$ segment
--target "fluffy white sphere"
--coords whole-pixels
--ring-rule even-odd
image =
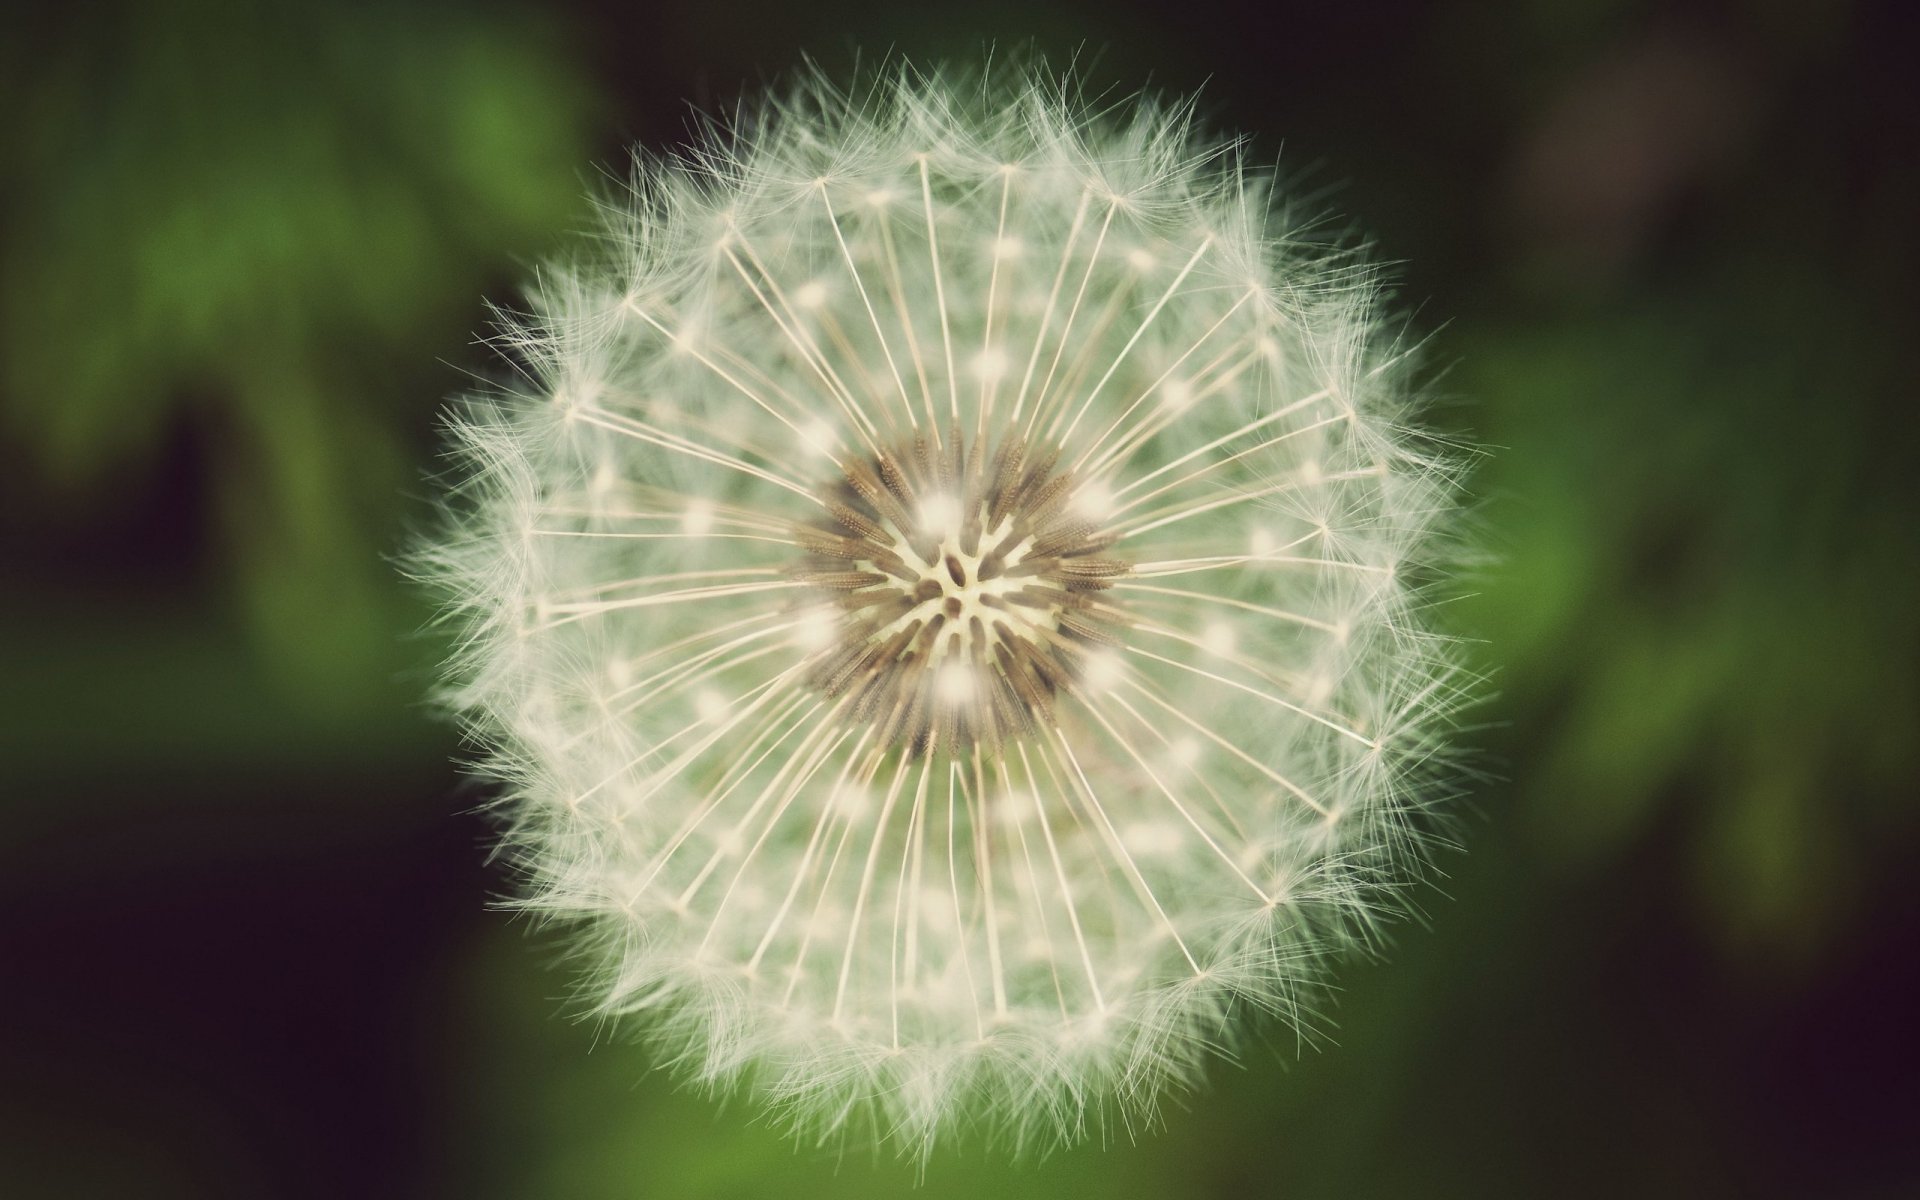
[[[597,957],[596,1005],[639,1018],[682,1072],[714,1085],[743,1080],[801,1127],[827,1135],[858,1129],[922,1153],[941,1132],[979,1125],[1019,1142],[1075,1136],[1109,1112],[1146,1116],[1164,1085],[1191,1077],[1239,1004],[1294,1018],[1327,953],[1364,941],[1421,856],[1414,822],[1451,692],[1439,642],[1423,630],[1415,589],[1452,502],[1448,460],[1408,433],[1398,357],[1376,328],[1372,277],[1349,255],[1311,246],[1276,218],[1267,182],[1192,132],[1186,112],[1137,103],[1090,112],[1047,83],[902,77],[852,98],[814,82],[680,160],[646,163],[582,261],[545,273],[501,340],[520,381],[465,404],[454,424],[466,464],[447,536],[424,555],[466,631],[453,692],[509,786],[507,848],[530,880],[529,907],[577,922]]]

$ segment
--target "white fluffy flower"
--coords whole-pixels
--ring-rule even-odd
[[[683,1073],[714,1085],[743,1080],[800,1126],[828,1135],[856,1127],[920,1153],[940,1132],[979,1125],[1019,1141],[1076,1136],[1104,1114],[1146,1115],[1163,1085],[1192,1077],[1238,1003],[1292,1017],[1328,952],[1362,942],[1419,855],[1412,825],[1449,688],[1435,640],[1420,629],[1414,587],[1452,493],[1445,470],[1399,423],[1406,405],[1363,267],[1274,227],[1266,181],[1192,133],[1185,113],[1140,103],[1093,114],[1048,85],[902,78],[855,100],[815,82],[680,162],[649,162],[583,261],[545,274],[502,340],[523,382],[467,404],[455,426],[468,467],[450,536],[426,555],[466,624],[455,694],[510,786],[508,847],[531,881],[530,907],[578,922],[596,952],[598,1006],[639,1017]]]

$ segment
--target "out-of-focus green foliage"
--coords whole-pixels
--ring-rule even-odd
[[[590,96],[551,30],[525,16],[380,7],[274,6],[207,0],[72,13],[51,39],[9,39],[0,66],[21,98],[0,107],[9,240],[0,249],[0,337],[9,426],[32,445],[48,486],[113,490],[115,472],[137,472],[156,442],[187,421],[205,436],[228,563],[257,641],[314,704],[340,700],[342,686],[386,657],[390,579],[380,559],[413,464],[394,438],[402,418],[436,402],[435,394],[400,394],[389,381],[397,357],[472,321],[472,299],[507,254],[540,246],[566,225],[578,202]]]
[[[1549,740],[1528,748],[1528,816],[1558,852],[1602,866],[1657,820],[1677,818],[1694,832],[1711,915],[1741,937],[1781,924],[1793,939],[1816,935],[1847,890],[1847,866],[1906,813],[1895,802],[1920,709],[1912,671],[1920,641],[1907,599],[1920,593],[1910,542],[1920,516],[1902,466],[1914,453],[1911,432],[1890,428],[1863,439],[1875,402],[1891,388],[1875,338],[1899,336],[1880,317],[1783,261],[1585,319],[1518,323],[1463,346],[1462,387],[1486,401],[1486,437],[1502,448],[1482,477],[1504,559],[1475,605],[1505,667],[1506,702],[1528,711]],[[1684,795],[1697,812],[1666,813]]]

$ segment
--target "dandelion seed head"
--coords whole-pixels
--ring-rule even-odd
[[[647,160],[582,259],[544,274],[497,339],[519,381],[465,402],[452,426],[467,467],[445,536],[420,555],[460,623],[449,697],[491,749],[529,909],[572,923],[597,956],[593,1003],[647,1031],[663,1059],[703,1084],[744,1084],[797,1127],[823,1137],[873,1136],[920,1155],[938,1138],[976,1127],[1034,1147],[1147,1118],[1165,1088],[1191,1083],[1243,1007],[1310,1022],[1301,1000],[1331,955],[1370,941],[1424,855],[1422,824],[1459,687],[1419,602],[1454,495],[1452,459],[1414,432],[1402,354],[1374,313],[1375,281],[1358,257],[1270,224],[1270,184],[1192,129],[1186,109],[1140,101],[1093,112],[1057,82],[902,73],[854,97],[812,80],[678,160]]]

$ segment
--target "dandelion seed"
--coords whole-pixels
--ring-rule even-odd
[[[1330,954],[1368,939],[1421,855],[1416,813],[1452,692],[1440,642],[1423,631],[1413,587],[1453,494],[1449,460],[1410,433],[1397,356],[1378,331],[1366,268],[1272,224],[1267,182],[1191,132],[1184,109],[1090,113],[1047,82],[966,84],[905,74],[856,101],[815,82],[685,161],[646,163],[627,202],[610,207],[602,257],[547,273],[499,340],[525,382],[467,403],[454,425],[470,468],[449,538],[424,554],[466,625],[454,692],[510,784],[508,846],[530,880],[529,908],[576,921],[600,954],[596,1004],[634,1017],[687,1076],[719,1086],[739,1081],[820,1136],[871,1133],[920,1154],[945,1132],[981,1126],[1020,1144],[1075,1137],[1107,1113],[1138,1121],[1168,1085],[1191,1082],[1241,1006],[1312,1024],[1301,998]]]

